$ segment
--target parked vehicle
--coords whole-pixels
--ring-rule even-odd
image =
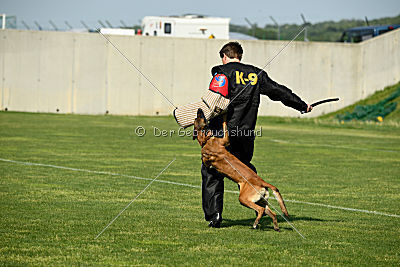
[[[396,24],[398,25],[393,25],[373,26],[357,27],[349,29],[343,32],[340,42],[356,43],[361,42],[382,34],[395,29],[400,28],[400,24]]]
[[[102,34],[115,35],[126,35],[133,36],[135,35],[135,31],[134,29],[130,29],[114,28],[101,28],[100,31]]]
[[[229,39],[229,26],[230,18],[206,17],[198,15],[186,15],[184,16],[147,16],[143,18],[142,23],[143,35],[148,36],[163,36],[177,37],[200,38],[204,38]]]

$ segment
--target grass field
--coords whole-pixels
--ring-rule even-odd
[[[141,117],[62,115],[0,112],[0,265],[215,265],[237,265],[254,266],[277,265],[400,265],[400,127],[395,124],[349,123],[342,125],[333,121],[259,117],[257,129],[262,126],[262,137],[257,138],[253,162],[264,179],[278,187],[285,198],[292,224],[307,238],[303,240],[283,219],[279,218],[280,233],[273,231],[271,219],[264,217],[258,230],[249,229],[255,218],[253,211],[239,205],[236,184],[225,179],[224,220],[220,229],[210,229],[204,220],[201,207],[200,174],[200,148],[189,136],[179,137],[173,117]],[[140,178],[153,179],[173,158],[177,158],[158,179],[175,183],[155,182],[95,241],[96,235],[151,181]],[[175,130],[172,136],[161,137],[154,136],[154,129]],[[136,126],[143,126],[148,132],[143,138],[135,134]]]

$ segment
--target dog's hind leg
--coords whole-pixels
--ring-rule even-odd
[[[275,213],[267,206],[266,207],[265,212],[273,221],[274,226],[274,230],[279,232],[280,230],[277,222],[277,218]]]
[[[271,184],[267,183],[268,182],[262,181],[264,182],[263,186],[266,187],[270,188],[273,192],[273,193],[279,204],[282,211],[285,215],[288,219],[289,218],[289,214],[288,213],[283,199],[277,187],[276,187]]]
[[[249,201],[248,197],[243,194],[240,194],[239,196],[239,200],[241,204],[256,211],[257,212],[257,216],[255,221],[254,222],[253,227],[255,230],[257,226],[265,211],[265,208],[259,206],[250,200]]]

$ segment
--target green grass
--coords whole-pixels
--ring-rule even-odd
[[[397,91],[400,86],[400,82],[394,85],[386,87],[382,90],[376,92],[370,96],[351,105],[344,108],[328,114],[321,116],[322,119],[330,118],[332,119],[337,117],[335,116],[339,114],[343,114],[346,112],[352,113],[355,107],[359,105],[373,105],[385,99],[391,95],[396,91]],[[390,102],[397,102],[397,107],[394,111],[384,118],[385,121],[398,122],[400,121],[400,97],[397,98]]]
[[[274,232],[270,218],[263,217],[259,231],[249,229],[255,218],[254,212],[241,206],[235,193],[225,192],[222,229],[209,229],[203,218],[200,189],[179,185],[155,182],[95,241],[95,236],[150,182],[128,177],[32,165],[24,165],[0,160],[0,265],[230,265],[264,266],[269,265],[384,265],[396,266],[400,264],[400,218],[344,210],[291,202],[286,203],[292,217],[291,221],[307,239],[303,240],[281,217],[279,222],[282,232]],[[277,186],[286,199],[317,203],[400,215],[400,127],[395,124],[355,123],[343,124],[319,119],[309,120],[259,117],[258,127],[262,127],[263,136],[257,138],[253,162],[264,179]],[[178,130],[172,117],[81,116],[0,112],[0,158],[24,162],[40,163],[79,169],[153,178],[176,156],[176,160],[158,179],[199,186],[200,182],[200,147],[189,137],[179,137],[176,133],[169,137],[154,137],[152,126],[166,130]],[[137,137],[133,131],[140,125],[147,129],[147,136]],[[225,189],[236,191],[237,185],[225,179]]]

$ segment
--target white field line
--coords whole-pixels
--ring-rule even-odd
[[[107,172],[101,171],[97,171],[82,169],[67,167],[48,164],[35,163],[19,161],[12,160],[0,158],[0,161],[12,163],[29,166],[37,166],[54,168],[67,170],[97,174],[115,176],[130,178],[140,180],[144,180],[151,181],[154,179],[136,176]],[[384,216],[400,218],[400,215],[386,213],[377,211],[373,211],[361,209],[350,208],[326,204],[309,202],[301,201],[296,200],[284,199],[285,202],[290,202],[294,203],[310,205],[323,207],[327,208],[344,210],[362,213],[372,214]],[[175,182],[164,180],[155,180],[155,182],[176,185],[193,188],[201,189],[201,186],[193,185],[182,183]],[[239,194],[237,191],[226,190],[223,192]],[[270,197],[274,199],[274,197]]]
[[[320,144],[312,144],[306,143],[292,142],[284,140],[272,139],[268,139],[271,141],[277,143],[288,144],[305,146],[318,147],[324,147],[342,149],[362,150],[365,151],[374,151],[385,152],[396,153],[400,153],[400,151],[393,150],[377,149],[370,148],[354,147],[342,146],[338,145]]]
[[[176,159],[175,157],[157,176],[153,179],[151,181],[135,198],[131,200],[131,202],[122,210],[120,212],[115,218],[110,221],[108,225],[104,228],[103,229],[94,239],[96,239],[112,224],[127,208],[143,193],[158,177],[173,163]]]
[[[150,181],[154,179],[128,175],[121,174],[102,171],[97,171],[82,169],[54,165],[48,164],[35,163],[18,161],[0,158],[0,161],[8,162],[13,163],[30,166],[37,166],[54,168],[68,170],[73,171],[90,173],[97,174],[108,175],[113,176],[117,176],[131,178],[139,180],[145,180]],[[201,188],[200,186],[196,186],[192,185],[173,182],[162,180],[157,180],[156,182],[164,183],[183,186],[197,188]]]

